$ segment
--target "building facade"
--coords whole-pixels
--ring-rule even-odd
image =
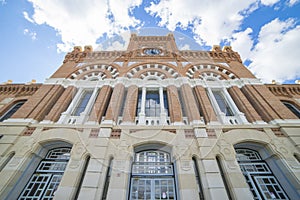
[[[300,119],[300,84],[264,84],[251,73],[242,63],[239,54],[226,45],[223,49],[215,45],[211,51],[178,50],[173,35],[159,36],[138,36],[132,33],[127,51],[93,51],[91,46],[77,47],[66,55],[63,63],[53,75],[42,84],[31,83],[23,84],[3,83],[0,87],[0,199],[114,199],[193,199],[300,199]]]

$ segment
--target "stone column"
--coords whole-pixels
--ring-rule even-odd
[[[184,106],[180,104],[179,96],[178,91],[176,86],[172,85],[167,87],[168,102],[169,106],[169,110],[171,121],[172,123],[181,122],[182,122],[182,116],[183,118],[182,110],[182,106]]]
[[[211,103],[208,97],[206,90],[201,86],[196,86],[195,89],[195,93],[198,100],[200,104],[200,108],[202,112],[205,122],[208,123],[219,121],[218,120]]]
[[[66,111],[66,110],[68,107],[73,98],[76,93],[76,88],[73,86],[69,86],[63,93],[57,101],[51,110],[48,115],[47,114],[44,120],[46,120],[54,122],[58,121],[59,118],[62,112]]]
[[[115,121],[116,122],[119,115],[120,110],[122,103],[123,98],[125,91],[125,87],[123,84],[119,83],[117,84],[116,84],[113,90],[110,102],[108,106],[108,108],[106,112],[105,120],[111,121]]]
[[[229,87],[228,91],[231,96],[236,104],[240,111],[244,113],[249,122],[252,122],[263,121],[262,119],[248,100],[245,96],[237,86],[234,86],[230,88]]]
[[[141,104],[141,108],[140,113],[138,113],[139,120],[139,124],[145,124],[145,114],[146,116],[145,111],[145,106],[146,98],[146,94],[147,90],[146,92],[146,87],[143,87],[142,90]]]
[[[162,124],[166,124],[167,122],[167,113],[165,111],[164,99],[164,95],[163,91],[164,92],[162,87],[160,87],[159,90],[160,107],[160,119]]]
[[[187,114],[190,122],[195,123],[200,123],[201,121],[200,111],[199,110],[197,106],[196,100],[195,100],[191,86],[187,84],[185,84],[181,86],[182,93],[182,97],[185,105],[186,111]]]
[[[137,102],[138,98],[138,87],[134,85],[133,85],[128,88],[126,100],[124,107],[123,116],[123,123],[131,123],[129,124],[135,123],[136,111]]]
[[[108,105],[110,97],[111,97],[112,89],[110,86],[104,85],[100,90],[97,97],[93,107],[90,114],[88,122],[89,121],[93,121],[98,123],[101,122],[102,117],[104,114]]]

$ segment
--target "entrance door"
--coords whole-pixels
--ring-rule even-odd
[[[170,199],[177,199],[175,198],[174,185],[174,181],[172,178],[158,179],[134,178],[132,179],[131,190],[131,199],[134,200],[151,200]]]
[[[137,153],[135,157],[135,161],[132,166],[132,171],[130,193],[130,200],[145,200],[176,199],[174,176],[173,166],[170,161],[170,157],[168,153],[160,151],[142,151],[144,152]]]

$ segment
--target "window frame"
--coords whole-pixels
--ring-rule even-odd
[[[0,120],[0,122],[2,122],[10,118],[25,104],[27,100],[21,100],[17,101],[13,102],[13,103],[3,115],[1,115]],[[15,111],[14,109],[20,104],[21,104]]]
[[[63,175],[67,167],[68,161],[69,163],[70,157],[71,147],[56,147],[48,150],[46,155],[40,162],[32,174],[30,178],[22,190],[17,200],[22,200],[39,198],[43,197],[45,200],[49,199],[49,200],[53,198],[56,191],[61,181]],[[41,166],[45,163],[49,163],[50,162],[56,164],[64,164],[63,169],[59,170],[52,169],[46,170],[39,170]],[[51,157],[55,152],[57,156]],[[36,190],[36,188],[37,187],[40,189]],[[63,157],[59,156],[63,155]]]

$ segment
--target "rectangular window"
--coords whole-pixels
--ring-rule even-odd
[[[163,91],[164,106],[165,113],[167,114],[168,117],[169,115],[169,107],[167,93],[166,91]]]
[[[138,101],[136,111],[136,116],[139,116],[137,115],[141,112],[142,98],[142,91],[139,91],[138,94]]]
[[[159,117],[160,115],[160,104],[159,95],[158,91],[147,91],[146,96],[145,109],[145,113],[147,117]]]
[[[229,105],[221,91],[212,91],[212,92],[221,112],[222,112],[227,116],[234,116],[234,115]]]
[[[80,116],[81,113],[84,112],[85,109],[92,95],[93,91],[85,91],[82,95],[79,101],[79,102],[75,108],[73,114],[71,115],[76,116]]]
[[[23,105],[26,101],[21,101],[16,103],[4,114],[4,115],[0,117],[0,122],[1,122],[9,118]]]

